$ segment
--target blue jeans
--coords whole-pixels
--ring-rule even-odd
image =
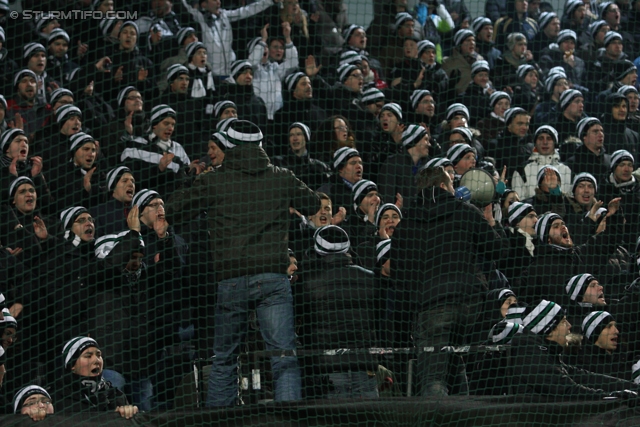
[[[252,276],[245,276],[221,281],[218,285],[218,299],[215,310],[215,325],[214,358],[209,382],[206,407],[225,407],[235,405],[238,397],[238,358],[240,347],[246,338],[249,307],[255,307],[260,328],[267,350],[295,350],[295,342],[293,301],[289,279],[285,274],[266,273]],[[301,400],[301,374],[296,356],[271,356],[271,363],[275,389],[275,401]]]
[[[328,374],[329,380],[333,387],[324,398],[378,398],[379,396],[377,384],[377,380],[375,376],[370,377],[366,371],[348,371],[344,372],[336,372]]]

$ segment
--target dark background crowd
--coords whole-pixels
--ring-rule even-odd
[[[274,400],[378,397],[406,386],[408,357],[399,353],[382,357],[359,350],[338,358],[321,352],[328,349],[412,348],[417,365],[415,394],[428,395],[531,393],[634,400],[640,373],[639,355],[640,175],[634,161],[640,154],[640,99],[637,67],[640,60],[640,1],[568,0],[557,10],[548,2],[486,0],[483,16],[472,16],[464,0],[380,1],[368,28],[348,23],[345,4],[338,0],[179,1],[22,1],[22,8],[50,12],[12,20],[8,0],[0,0],[0,261],[5,305],[2,341],[6,371],[2,392],[7,404],[24,385],[38,385],[56,396],[74,395],[91,403],[64,406],[61,410],[137,406],[143,410],[172,408],[175,390],[194,359],[215,357],[212,375],[235,375],[234,355],[246,349],[289,351],[271,366]],[[105,365],[86,377],[98,384],[91,390],[65,371],[98,343]],[[270,309],[264,288],[278,280],[253,279],[266,272],[286,276],[278,306],[290,307],[292,312]],[[207,406],[230,406],[241,400],[235,378],[216,398],[207,399]],[[104,14],[105,19],[69,19],[73,10]],[[513,348],[510,357],[478,346],[506,344]],[[472,344],[472,351],[461,356],[439,349]],[[244,284],[240,277],[263,294],[235,294]],[[109,389],[112,397],[96,398],[96,392]],[[288,331],[280,337],[271,328]]]

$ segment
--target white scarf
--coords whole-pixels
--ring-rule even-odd
[[[625,187],[632,186],[636,183],[636,179],[632,174],[631,179],[631,180],[621,183],[617,183],[617,182],[614,177],[614,173],[611,173],[609,177],[610,182],[617,188],[625,189],[623,188]]]
[[[212,72],[205,67],[197,67],[192,64],[188,64],[188,67],[192,70],[196,69],[207,77],[206,89],[201,78],[195,77],[193,83],[191,93],[192,98],[201,98],[207,96],[207,90],[215,91],[215,86],[213,78]]]

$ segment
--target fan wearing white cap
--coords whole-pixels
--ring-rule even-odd
[[[55,413],[53,402],[49,392],[44,388],[37,385],[30,385],[20,389],[13,398],[13,409],[15,414],[27,415],[34,421],[43,421],[47,416]]]
[[[254,74],[253,87],[256,95],[262,99],[266,106],[268,119],[273,121],[275,112],[283,106],[282,84],[283,78],[296,69],[298,65],[298,51],[291,39],[291,25],[285,21],[282,25],[282,32],[284,39],[273,37],[269,40],[268,23],[261,31],[261,37],[253,40],[249,45],[249,53],[248,60],[253,67]]]
[[[627,347],[620,347],[622,335],[626,342],[630,337],[623,335],[622,326],[616,320],[612,314],[602,308],[595,308],[580,320],[582,328],[583,340],[582,350],[579,354],[577,365],[582,369],[631,381],[633,370],[631,366],[633,362],[626,359],[631,355]],[[624,332],[629,332],[626,326]]]
[[[460,29],[455,34],[453,39],[454,45],[451,56],[443,59],[443,68],[451,80],[457,77],[457,82],[455,85],[455,93],[459,95],[465,92],[472,80],[472,66],[476,61],[485,59],[476,52],[476,46],[475,35],[473,31],[469,29]]]
[[[101,225],[98,230],[100,235],[105,234],[116,234],[128,228],[127,221],[127,217],[136,189],[136,181],[131,170],[125,166],[119,166],[108,171],[105,176],[105,186],[107,193],[107,201],[91,209],[91,216],[97,220]]]

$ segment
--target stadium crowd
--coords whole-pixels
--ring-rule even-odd
[[[424,396],[531,393],[549,396],[628,400],[637,398],[640,381],[640,168],[640,99],[637,67],[640,55],[640,0],[567,0],[560,10],[541,0],[486,0],[484,16],[471,16],[464,0],[390,1],[376,3],[376,16],[367,28],[347,22],[345,4],[336,0],[261,0],[223,4],[218,0],[94,0],[21,2],[44,11],[124,12],[135,19],[59,19],[60,14],[44,13],[33,19],[9,19],[9,0],[0,0],[0,256],[2,293],[0,376],[4,410],[40,420],[55,412],[114,411],[129,419],[140,410],[171,409],[174,389],[185,373],[172,367],[176,359],[212,358],[206,406],[229,407],[239,403],[238,354],[246,348],[247,333],[261,334],[270,356],[275,401],[327,398],[376,398],[395,378],[383,365],[402,371],[399,355],[384,357],[363,350],[374,348],[413,348],[417,359],[417,393]],[[482,202],[466,175],[485,178],[495,196]],[[463,354],[439,350],[468,344],[479,350]],[[510,354],[481,350],[486,346],[510,345]],[[337,358],[326,350],[353,349]]]

